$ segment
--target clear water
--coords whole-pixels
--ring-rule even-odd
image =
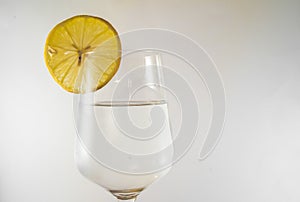
[[[77,139],[75,156],[78,168],[83,175],[92,181],[117,194],[129,190],[142,190],[154,181],[167,173],[170,169],[166,169],[146,174],[135,174],[135,169],[140,168],[146,170],[152,166],[153,162],[146,163],[142,160],[140,163],[136,161],[131,165],[129,160],[123,159],[119,156],[110,155],[104,151],[98,155],[120,163],[123,168],[125,164],[120,162],[125,162],[129,172],[132,167],[132,173],[117,172],[118,168],[111,169],[101,164],[93,154],[98,148],[106,146],[103,142],[125,154],[124,156],[129,158],[134,155],[142,156],[147,155],[156,154],[155,162],[158,168],[164,164],[167,158],[170,162],[173,154],[161,152],[172,144],[172,139],[169,122],[167,103],[162,101],[152,101],[150,102],[103,102],[81,109],[82,116],[86,116],[92,112],[93,116],[87,117],[82,117],[81,124],[94,124],[89,127],[81,127],[80,134],[88,135],[97,132],[94,130],[101,130],[97,137],[101,134],[104,139],[97,144],[96,136],[91,135],[92,138],[84,141]],[[87,145],[87,141],[92,143]]]

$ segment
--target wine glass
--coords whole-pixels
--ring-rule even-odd
[[[168,173],[171,167],[174,153],[173,148],[173,142],[170,125],[168,111],[168,104],[163,88],[162,57],[159,52],[151,50],[145,50],[141,51],[135,51],[123,54],[121,64],[118,71],[111,81],[98,91],[75,95],[74,100],[74,113],[77,132],[75,151],[75,159],[79,170],[81,174],[91,181],[101,186],[110,192],[117,198],[121,200],[135,201],[136,197],[147,187],[153,182]],[[93,89],[93,82],[89,81],[89,75],[87,71],[85,82],[82,86]]]

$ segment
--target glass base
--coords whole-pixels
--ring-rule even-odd
[[[109,190],[114,196],[120,200],[126,200],[135,199],[144,188],[136,188],[138,189],[134,189],[120,190]]]

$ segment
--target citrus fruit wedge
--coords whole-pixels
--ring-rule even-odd
[[[85,15],[79,15],[68,19],[56,25],[49,33],[45,44],[44,53],[45,62],[48,69],[55,81],[64,89],[73,93],[84,93],[98,90],[102,87],[112,78],[119,68],[121,56],[121,45],[120,40],[116,31],[111,24],[102,18]]]

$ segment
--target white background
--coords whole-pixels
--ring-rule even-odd
[[[134,29],[152,27],[169,29],[185,34],[199,43],[210,53],[217,65],[223,79],[227,97],[227,118],[222,138],[213,154],[203,162],[197,160],[199,150],[196,144],[180,163],[176,165],[169,174],[142,193],[138,200],[142,202],[162,201],[249,202],[296,202],[300,201],[300,158],[300,1],[274,1],[201,0],[197,1],[159,0],[71,0],[33,1],[0,0],[1,41],[0,94],[0,202],[83,202],[116,201],[111,195],[82,177],[77,170],[73,158],[73,149],[75,133],[72,110],[72,95],[64,91],[53,81],[44,64],[43,57],[43,47],[47,34],[54,25],[66,18],[79,14],[88,14],[101,16],[111,22],[120,33]]]

